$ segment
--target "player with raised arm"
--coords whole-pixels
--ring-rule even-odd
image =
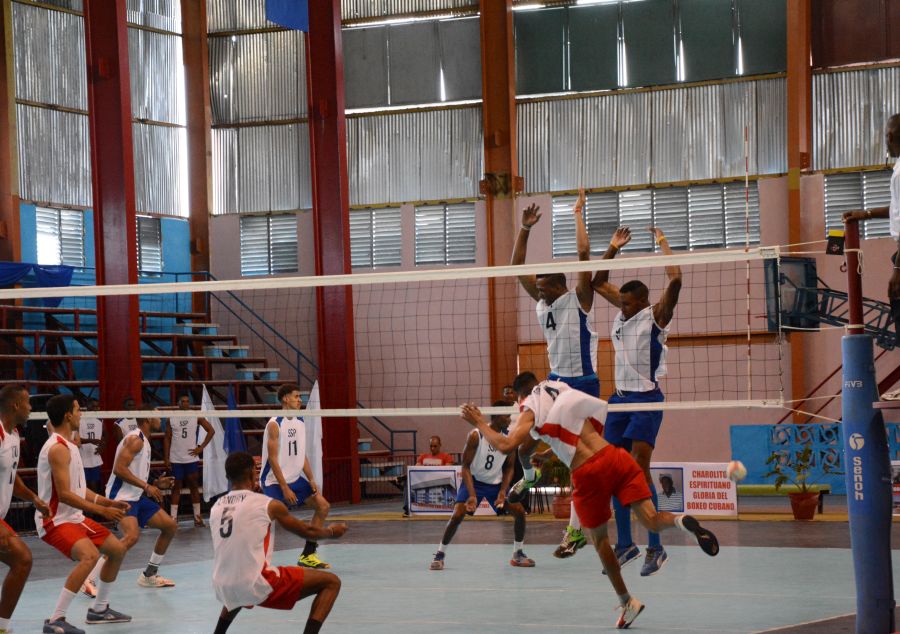
[[[267,423],[263,438],[260,483],[264,493],[270,497],[283,502],[289,507],[305,503],[315,511],[311,524],[317,528],[322,528],[331,506],[320,493],[306,454],[306,430],[304,420],[294,417],[273,417]],[[280,387],[277,393],[278,398],[285,410],[300,410],[302,406],[299,386],[286,384]],[[320,560],[317,555],[317,542],[313,539],[308,539],[298,560],[298,565],[313,568],[330,568],[330,565]]]
[[[34,518],[40,538],[76,563],[66,580],[53,613],[44,623],[43,632],[49,634],[84,634],[84,631],[67,622],[65,617],[70,604],[102,554],[107,558],[101,571],[95,599],[87,611],[86,624],[96,624],[130,622],[131,617],[109,608],[109,595],[126,552],[125,546],[104,527],[85,516],[86,511],[113,522],[121,521],[129,507],[128,502],[114,501],[86,489],[83,466],[79,449],[70,439],[79,426],[81,413],[78,403],[70,393],[53,396],[47,403],[47,412],[53,432],[41,449],[37,462],[38,493],[41,498],[49,500],[51,516],[44,519],[39,510]]]
[[[468,434],[462,460],[462,485],[459,490],[453,512],[430,566],[431,571],[444,569],[445,551],[466,514],[474,514],[480,499],[486,499],[495,513],[505,507],[514,515],[514,546],[510,565],[517,567],[534,567],[534,561],[527,557],[523,550],[526,522],[523,504],[510,502],[504,496],[513,476],[515,453],[507,455],[497,450],[478,430],[473,430]],[[491,415],[490,427],[498,433],[505,434],[509,426],[510,415]],[[504,407],[509,404],[502,400],[493,403],[493,407]]]
[[[524,289],[536,302],[537,317],[547,344],[550,369],[549,379],[561,381],[576,389],[598,398],[601,390],[596,372],[598,336],[591,328],[593,300],[590,271],[577,273],[577,282],[575,291],[568,290],[566,276],[562,274],[520,275],[518,279]],[[541,218],[539,207],[533,204],[523,211],[521,226],[514,249],[511,264],[516,265],[525,263],[528,239],[531,230]],[[573,505],[570,515],[570,520],[560,544],[554,553],[555,557],[568,557],[587,544]],[[528,454],[520,450],[519,457],[525,476],[515,484],[510,492],[510,501],[518,502],[540,478],[540,471],[532,465]],[[585,192],[581,190],[573,209],[576,228],[576,245],[580,260],[588,260],[590,253],[589,239],[582,216],[585,203]]]
[[[220,498],[209,512],[214,552],[213,585],[216,596],[223,606],[214,634],[224,634],[242,607],[258,606],[290,611],[298,600],[315,596],[303,634],[318,634],[339,593],[341,581],[334,573],[297,567],[271,567],[270,562],[274,546],[271,524],[276,521],[283,529],[309,540],[341,537],[347,530],[346,524],[332,524],[327,527],[314,525],[292,517],[284,503],[254,492],[254,459],[246,451],[229,454],[225,464],[226,474],[232,485],[231,491]]]
[[[161,532],[146,567],[138,576],[136,585],[147,588],[175,587],[174,582],[159,575],[158,571],[171,541],[177,531],[177,523],[161,507],[163,500],[161,489],[169,489],[173,482],[173,477],[161,477],[150,483],[151,434],[159,431],[161,424],[160,417],[137,419],[138,427],[124,436],[116,450],[113,471],[107,483],[106,494],[110,499],[129,503],[129,508],[125,516],[118,524],[122,534],[122,543],[128,551],[139,541],[142,529],[149,526]],[[102,559],[96,566],[84,590],[87,595],[103,564]]]
[[[610,404],[661,403],[665,398],[659,387],[659,378],[666,374],[666,340],[682,286],[682,274],[679,266],[666,266],[668,283],[659,301],[651,306],[648,287],[639,280],[629,281],[620,288],[610,283],[608,270],[597,272],[592,283],[594,290],[620,310],[613,322],[611,338],[615,352],[615,374],[616,390],[609,400]],[[658,508],[657,492],[650,475],[650,463],[664,413],[658,410],[638,412],[613,412],[607,417],[604,436],[608,442],[629,452],[643,471],[652,495],[653,506]],[[637,558],[641,553],[631,536],[631,512],[618,500],[614,500],[617,537],[615,552],[622,566]],[[641,576],[657,574],[668,558],[658,534],[651,531]],[[603,259],[613,259],[631,239],[630,228],[622,227],[615,232]],[[662,229],[650,227],[656,243],[665,255],[673,255]]]
[[[200,493],[198,481],[199,467],[199,459],[202,455],[203,451],[213,438],[215,432],[211,424],[204,418],[185,413],[190,410],[190,397],[185,394],[179,397],[178,406],[184,413],[169,417],[164,439],[164,456],[167,472],[171,473],[174,479],[170,502],[170,516],[177,521],[180,496],[183,484],[187,484],[190,491],[194,523],[194,527],[205,527],[201,513]],[[199,429],[205,430],[205,437],[202,443],[198,443]]]
[[[644,608],[644,604],[630,595],[622,577],[618,561],[609,544],[606,524],[610,518],[610,497],[615,496],[633,511],[644,526],[656,532],[675,527],[694,535],[701,549],[710,556],[718,554],[719,546],[715,536],[691,516],[659,512],[655,509],[643,472],[628,452],[605,441],[598,430],[607,414],[606,402],[573,389],[559,381],[538,382],[531,372],[518,375],[513,383],[520,400],[522,412],[515,428],[507,435],[500,434],[488,424],[476,406],[469,404],[462,406],[462,416],[501,451],[508,452],[533,439],[545,441],[551,449],[533,454],[535,462],[541,462],[553,454],[570,469],[573,489],[573,499],[578,515],[591,538],[620,602],[620,614],[615,626],[620,629],[628,628]]]
[[[7,514],[13,496],[32,503],[45,519],[50,513],[49,506],[24,484],[17,472],[20,458],[20,440],[17,427],[26,425],[31,411],[29,392],[23,387],[18,385],[8,385],[0,389],[0,561],[10,568],[0,591],[0,634],[11,632],[10,620],[29,576],[32,565],[32,552],[14,530],[3,519]]]

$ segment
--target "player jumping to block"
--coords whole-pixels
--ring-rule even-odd
[[[515,453],[507,455],[499,451],[477,430],[472,430],[468,435],[462,459],[462,485],[459,490],[453,512],[430,566],[431,571],[444,569],[445,551],[466,514],[474,514],[480,499],[486,499],[495,512],[504,507],[514,515],[514,547],[510,565],[517,567],[534,567],[534,561],[527,557],[523,551],[526,522],[524,506],[520,503],[513,503],[506,500],[505,493],[510,483],[514,469]],[[510,422],[510,415],[491,415],[490,429],[505,435]],[[503,400],[494,402],[493,407],[505,407],[509,404]]]
[[[533,374],[524,373],[515,378],[514,385],[521,402],[522,413],[514,430],[507,436],[498,433],[487,423],[477,407],[469,403],[462,407],[462,416],[501,451],[509,452],[532,438],[546,442],[551,451],[534,455],[539,462],[551,452],[570,468],[576,512],[590,535],[606,572],[618,596],[621,610],[615,627],[622,629],[628,628],[644,608],[644,604],[630,595],[622,578],[619,563],[609,544],[607,523],[611,516],[610,499],[614,495],[625,505],[630,506],[645,527],[656,532],[676,527],[693,534],[702,550],[710,556],[718,555],[719,547],[716,537],[691,516],[656,511],[642,470],[628,452],[605,441],[598,430],[607,413],[606,402],[570,388],[562,382],[548,381],[537,383]]]
[[[318,634],[340,591],[341,581],[334,573],[317,570],[307,570],[298,566],[273,568],[270,563],[273,546],[271,523],[276,522],[285,530],[310,540],[340,537],[347,531],[346,524],[332,524],[327,527],[318,527],[292,517],[284,503],[253,491],[255,462],[247,452],[235,452],[226,459],[225,470],[233,489],[220,498],[210,512],[210,527],[212,534],[214,554],[213,585],[217,599],[224,604],[214,634],[224,634],[242,607],[258,606],[282,610],[292,610],[296,602],[315,595],[303,634]]]

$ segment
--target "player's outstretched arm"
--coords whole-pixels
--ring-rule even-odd
[[[579,196],[573,208],[576,230],[576,244],[579,261],[590,261],[590,242],[583,216],[583,211],[585,204],[585,193],[583,187],[579,192]],[[590,311],[592,307],[594,294],[590,271],[584,271],[577,274],[576,294],[583,311]]]
[[[512,433],[504,435],[492,429],[481,413],[477,406],[471,403],[467,403],[461,407],[461,417],[481,432],[484,437],[496,448],[505,454],[514,450],[527,439],[534,421],[533,413],[529,410],[525,410],[520,416]]]
[[[600,270],[595,274],[591,283],[593,289],[610,303],[620,309],[621,305],[619,289],[616,285],[609,283],[609,270]],[[624,226],[617,229],[611,239],[610,244],[602,259],[607,260],[615,258],[621,249],[631,241],[631,231],[629,227]]]
[[[511,263],[513,265],[523,264],[526,258],[528,237],[531,229],[539,220],[541,216],[539,212],[539,208],[535,203],[523,210],[521,227],[520,227],[512,256]],[[539,296],[536,284],[536,277],[533,275],[520,275],[518,278],[522,286],[535,301],[539,301]]]
[[[268,514],[271,519],[278,522],[284,529],[303,538],[313,540],[328,538],[338,538],[344,535],[347,530],[347,525],[343,523],[336,523],[320,527],[315,527],[310,523],[299,520],[291,515],[283,502],[276,500],[270,500],[268,507]]]
[[[120,521],[124,516],[124,509],[104,506],[100,501],[106,499],[88,490],[87,495],[92,501],[82,497],[72,490],[69,475],[69,468],[71,460],[68,449],[59,443],[48,451],[48,459],[51,469],[51,475],[59,502],[83,511],[99,515],[112,521]]]
[[[674,315],[674,311],[677,304],[682,286],[682,272],[680,266],[667,266],[666,271],[669,282],[660,300],[654,307],[654,319],[659,326],[664,328],[670,323]],[[665,235],[660,228],[650,227],[656,241],[664,255],[674,255]]]

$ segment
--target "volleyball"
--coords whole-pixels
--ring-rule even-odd
[[[741,461],[731,461],[727,467],[726,472],[729,479],[735,482],[740,482],[746,477],[747,473],[746,467],[744,465]]]

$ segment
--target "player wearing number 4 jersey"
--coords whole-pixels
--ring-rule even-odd
[[[478,408],[471,404],[463,405],[462,416],[501,451],[509,452],[524,443],[539,439],[549,444],[549,451],[535,454],[534,458],[539,462],[554,454],[571,470],[574,508],[584,527],[591,537],[606,572],[619,598],[621,611],[615,627],[622,629],[629,627],[644,608],[643,604],[629,594],[622,577],[618,561],[609,544],[607,523],[611,516],[610,507],[611,496],[615,496],[633,511],[644,526],[656,532],[675,527],[693,534],[705,553],[713,557],[720,551],[716,538],[693,517],[656,511],[642,470],[628,452],[605,441],[599,429],[607,414],[607,403],[573,389],[561,382],[549,381],[539,383],[531,372],[516,376],[514,387],[520,399],[522,412],[515,429],[506,437],[487,423]]]
[[[534,561],[528,558],[523,551],[525,531],[525,513],[523,505],[506,501],[505,494],[513,475],[515,454],[507,455],[500,451],[477,430],[472,430],[468,435],[462,461],[462,484],[459,490],[453,513],[430,566],[431,571],[444,569],[445,551],[466,514],[473,514],[480,500],[485,499],[495,512],[503,508],[507,509],[514,515],[514,547],[510,565],[517,567],[534,567]],[[510,415],[493,415],[489,427],[498,434],[505,434],[510,422]],[[504,401],[498,401],[492,405],[505,408],[508,404]]]
[[[27,423],[31,409],[28,391],[21,386],[9,385],[0,389],[0,560],[10,568],[0,592],[0,634],[13,631],[9,628],[11,618],[31,570],[32,555],[30,550],[11,527],[3,519],[6,515],[13,495],[34,504],[44,517],[49,516],[49,507],[36,494],[26,487],[17,473],[20,454],[20,439],[16,427]]]
[[[262,450],[261,486],[265,494],[290,506],[304,503],[314,509],[312,524],[317,529],[322,527],[331,507],[319,491],[306,455],[306,431],[304,421],[295,417],[276,417],[269,420],[264,432]],[[290,383],[279,387],[277,394],[284,410],[299,410],[302,406],[299,387]],[[330,565],[320,560],[317,555],[318,543],[314,540],[308,539],[298,560],[299,565],[312,568],[329,568]]]
[[[174,479],[170,503],[170,516],[177,520],[180,496],[183,484],[187,484],[190,492],[195,527],[204,527],[201,514],[200,493],[198,484],[199,458],[215,434],[213,427],[203,418],[182,413],[169,418],[164,439],[164,454],[167,471],[171,473]],[[178,404],[180,410],[190,410],[190,397],[183,394],[179,399]],[[206,431],[202,443],[198,442],[199,429]]]
[[[341,580],[332,573],[295,567],[271,567],[270,562],[274,546],[271,525],[276,520],[287,531],[308,539],[343,536],[347,528],[345,524],[333,524],[326,527],[319,527],[293,518],[282,502],[254,492],[254,460],[247,452],[237,452],[228,456],[225,466],[226,474],[232,485],[231,491],[220,498],[210,512],[210,523],[214,552],[213,585],[217,599],[224,604],[214,634],[224,634],[242,607],[258,606],[290,611],[298,600],[315,595],[305,628],[304,634],[318,634],[339,593]]]

